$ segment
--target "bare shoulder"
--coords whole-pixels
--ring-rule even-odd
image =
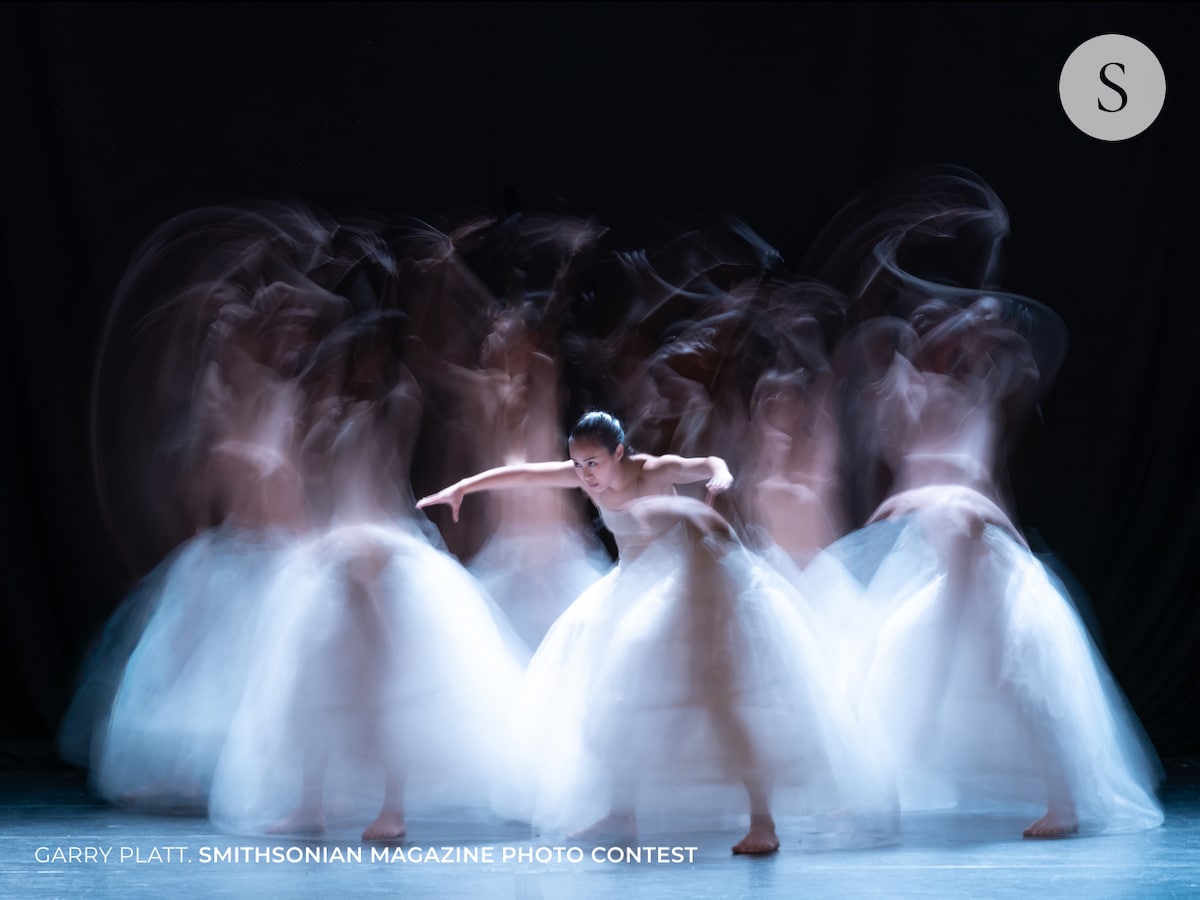
[[[668,456],[659,456],[643,453],[637,453],[629,456],[629,461],[638,467],[639,474],[642,478],[661,471],[666,467],[665,460],[672,458]]]
[[[632,456],[631,461],[639,463],[644,471],[648,473],[672,468],[687,462],[685,458],[675,454],[653,455],[640,453]]]
[[[643,490],[651,493],[660,492],[666,492],[675,482],[675,477],[681,464],[685,462],[684,458],[673,454],[658,456],[647,454],[636,454],[629,458],[631,462],[638,466],[638,478]]]

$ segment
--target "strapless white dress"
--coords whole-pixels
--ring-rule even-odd
[[[966,812],[998,812],[1036,816],[1045,811],[1051,789],[1072,796],[1083,833],[1140,830],[1160,824],[1164,815],[1155,793],[1162,771],[1151,744],[1087,631],[1063,583],[1006,528],[985,524],[971,554],[968,574],[959,590],[945,590],[949,575],[940,537],[961,524],[951,520],[966,488],[921,489],[942,499],[903,517],[871,524],[834,544],[828,551],[858,577],[861,593],[846,602],[857,603],[853,648],[844,658],[843,679],[873,748],[890,756],[904,810],[951,808]]]
[[[768,786],[775,816],[804,816],[847,832],[849,823],[889,828],[895,801],[887,781],[861,746],[849,708],[839,701],[817,641],[798,611],[793,588],[768,565],[730,537],[703,536],[680,524],[648,534],[638,519],[636,503],[627,509],[601,511],[620,548],[620,564],[584,592],[553,626],[529,664],[518,705],[518,731],[524,742],[522,778],[498,788],[497,803],[508,814],[531,821],[543,836],[562,836],[610,813],[615,795],[633,795],[642,829],[689,827],[748,814],[746,778]],[[699,502],[678,498],[682,511]]]

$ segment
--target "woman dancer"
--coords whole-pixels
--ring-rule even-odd
[[[449,555],[432,545],[420,527],[407,480],[408,458],[422,408],[414,380],[392,357],[389,321],[354,321],[316,355],[314,381],[324,392],[306,446],[306,479],[326,525],[292,553],[268,591],[256,640],[258,655],[231,726],[214,782],[209,814],[221,829],[243,833],[314,834],[325,832],[328,814],[338,818],[374,816],[361,833],[364,840],[395,840],[406,833],[408,816],[485,813],[487,784],[509,775],[504,711],[515,691],[527,655],[479,584]]]
[[[197,399],[187,434],[203,435],[190,487],[197,500],[197,533],[160,564],[111,618],[91,659],[90,667],[60,729],[60,744],[67,759],[89,766],[94,789],[110,801],[141,806],[203,809],[232,714],[254,655],[253,625],[264,592],[306,518],[296,462],[295,418],[299,392],[276,368],[278,356],[288,348],[270,335],[272,319],[243,308],[214,325],[211,357],[198,380]],[[203,521],[215,509],[219,525]]]
[[[570,460],[500,467],[472,476],[418,502],[418,508],[446,503],[456,522],[465,496],[478,491],[528,486],[579,487],[597,507],[617,542],[619,565],[584,592],[555,623],[532,660],[523,683],[520,715],[530,779],[523,813],[538,827],[555,830],[594,819],[594,825],[568,835],[575,840],[632,839],[637,835],[636,810],[681,814],[729,813],[750,806],[750,829],[733,848],[734,853],[766,854],[779,848],[772,806],[806,802],[808,811],[886,802],[877,782],[857,763],[846,720],[828,703],[816,646],[791,603],[786,585],[740,546],[725,520],[699,501],[674,496],[676,484],[706,482],[709,503],[733,481],[721,458],[658,457],[628,452],[621,423],[606,412],[585,414],[569,435]]]
[[[1028,837],[1060,837],[1088,828],[1109,831],[1154,827],[1163,817],[1154,793],[1158,763],[1061,584],[1034,557],[1011,519],[998,484],[1005,428],[1038,372],[1028,343],[1007,322],[1005,304],[987,296],[962,309],[941,300],[916,309],[907,339],[912,360],[898,351],[879,377],[866,386],[882,457],[892,475],[890,493],[865,527],[833,548],[864,579],[867,604],[879,613],[877,627],[869,630],[858,707],[878,746],[892,748],[899,774],[902,809],[954,806],[966,811],[1042,808],[1046,811],[1023,832]],[[870,326],[876,337],[889,323],[879,319]]]

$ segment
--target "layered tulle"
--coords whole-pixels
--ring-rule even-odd
[[[543,835],[561,835],[600,819],[624,801],[633,804],[643,828],[656,822],[673,829],[748,813],[748,784],[766,791],[774,814],[818,817],[838,812],[840,829],[890,822],[891,798],[886,779],[858,741],[850,710],[838,701],[816,640],[797,610],[791,587],[734,539],[716,535],[700,538],[681,525],[659,534],[640,548],[623,541],[623,562],[584,593],[553,626],[529,665],[518,706],[518,733],[525,743],[522,778],[499,791],[503,809],[531,821]]]
[[[580,594],[611,568],[611,562],[602,546],[561,522],[505,524],[490,537],[468,566],[503,612],[515,631],[532,651],[536,649],[552,624]]]
[[[227,524],[195,536],[163,561],[113,614],[92,653],[71,706],[60,727],[59,740],[64,757],[89,768],[93,788],[110,801],[153,806],[196,806],[203,809],[234,710],[258,651],[254,642],[255,624],[265,594],[287,552],[288,540],[280,530],[242,528]]]
[[[211,819],[223,830],[255,834],[283,822],[301,806],[302,792],[316,783],[324,816],[333,824],[341,817],[362,825],[381,808],[386,776],[403,782],[403,805],[409,817],[487,815],[489,785],[509,778],[513,769],[511,719],[507,714],[525,662],[524,649],[478,583],[451,557],[429,545],[417,531],[373,524],[339,527],[296,550],[269,591],[255,639],[257,652],[221,755],[210,806]]]
[[[1044,812],[1048,804],[1074,812],[1083,831],[1118,831],[1151,828],[1163,820],[1155,793],[1161,771],[1154,752],[1061,583],[1007,528],[980,523],[975,533],[958,531],[952,507],[934,507],[891,521],[878,522],[841,540],[829,551],[861,578],[862,592],[846,601],[857,604],[855,648],[844,657],[842,679],[873,748],[891,758],[905,811],[952,807],[965,812]]]
[[[864,650],[860,636],[869,624],[862,621],[867,609],[861,600],[862,586],[839,557],[830,552],[818,552],[810,558],[797,560],[776,544],[768,542],[756,552],[791,588],[789,595],[793,607],[819,642],[826,683],[835,693],[838,703],[848,703],[852,692],[850,683],[854,671],[862,665],[858,658]]]

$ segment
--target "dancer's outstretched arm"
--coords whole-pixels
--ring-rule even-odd
[[[645,475],[675,484],[684,484],[707,481],[708,497],[707,502],[711,504],[716,494],[726,490],[732,485],[733,479],[728,466],[722,458],[714,456],[687,458],[675,455],[646,456],[643,471]]]
[[[553,487],[564,488],[581,487],[573,462],[569,460],[518,464],[490,469],[464,479],[418,501],[415,507],[419,509],[438,504],[451,506],[453,521],[458,522],[460,504],[467,494],[490,490],[523,487]]]

